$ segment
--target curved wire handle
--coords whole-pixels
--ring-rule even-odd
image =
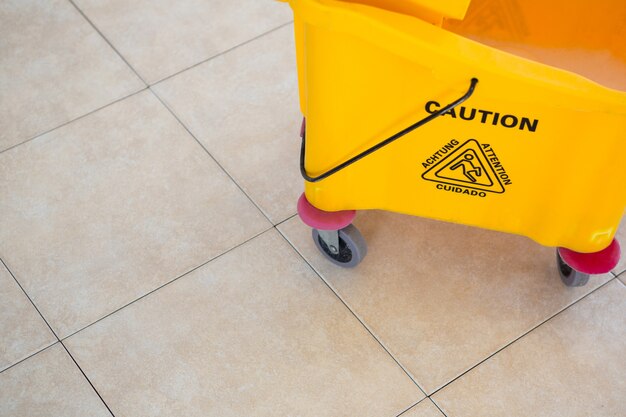
[[[478,82],[478,78],[472,78],[467,92],[461,97],[435,112],[397,133],[344,162],[316,177],[312,177],[307,174],[305,167],[305,141],[306,133],[304,128],[302,131],[302,141],[300,157],[300,169],[302,176],[306,181],[314,183],[318,182],[331,176],[353,164],[367,156],[386,146],[416,129],[444,114],[470,98]]]

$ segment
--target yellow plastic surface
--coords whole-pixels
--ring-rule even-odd
[[[420,18],[429,22],[440,25],[444,18],[463,19],[466,13],[471,0],[440,0],[438,1],[426,0],[342,0],[348,2],[368,5],[391,11],[405,14]]]
[[[583,2],[556,0],[552,2],[473,0],[464,22],[444,18],[440,27],[409,13],[398,13],[380,2],[377,7],[346,1],[322,0],[289,0],[294,11],[301,108],[307,119],[306,169],[311,176],[318,175],[410,125],[464,94],[473,76],[480,80],[472,97],[452,113],[440,117],[324,181],[304,185],[307,198],[315,207],[329,211],[349,209],[382,209],[525,235],[547,246],[563,246],[583,253],[603,250],[612,240],[626,205],[626,95],[623,91],[625,54],[624,31],[626,4],[623,0],[596,0],[591,11],[571,5]],[[487,25],[485,17],[498,5],[505,8],[515,3],[520,7]],[[601,67],[604,72],[582,69],[585,59],[604,54],[609,58]],[[577,60],[570,54],[559,60],[560,55],[573,49]],[[597,26],[579,29],[583,21]],[[579,37],[570,25],[578,25]],[[516,34],[522,26],[524,35]]]

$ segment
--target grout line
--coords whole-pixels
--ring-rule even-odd
[[[383,349],[402,370],[409,378],[420,390],[425,396],[427,396],[426,392],[422,388],[409,372],[381,341],[364,322],[348,305],[344,300],[301,253],[296,248],[292,243],[281,231],[277,229],[281,235],[306,264],[307,264],[318,277],[347,309],[353,316],[365,329]]]
[[[37,139],[45,135],[63,127],[86,117],[91,115],[96,112],[97,112],[140,93],[146,91],[149,87],[144,87],[140,89],[99,107],[79,116],[61,124],[37,134],[21,142],[2,150],[0,150],[0,154]]]
[[[60,343],[69,356],[91,387],[96,394],[112,416],[115,417],[115,415],[110,408],[88,377],[67,348],[63,343],[62,340]]]
[[[152,93],[162,104],[168,111],[176,120],[205,152],[230,179],[236,186],[266,219],[270,224],[274,224],[267,214],[264,211],[244,190],[241,186],[233,177],[224,167],[209,151],[195,135],[191,131],[182,121],[176,114],[158,94],[151,88],[149,89]]]
[[[76,5],[73,0],[68,0],[88,22],[100,35],[107,43],[140,79],[144,85],[144,87],[136,91],[101,106],[61,124],[36,134],[25,140],[0,151],[1,154],[14,148],[34,140],[44,135],[67,125],[81,119],[118,102],[131,97],[159,83],[197,66],[234,50],[251,42],[271,33],[289,25],[294,21],[290,21],[235,46],[203,60],[191,66],[163,78],[149,85],[126,60],[113,46],[109,41]]]
[[[286,218],[280,221],[273,226],[276,228],[281,225],[289,221],[298,215],[299,214],[295,213],[291,215],[290,215]]]
[[[401,412],[395,417],[400,417],[408,412],[412,409],[417,406],[424,401],[428,401],[428,397],[424,397],[424,398],[418,401]]]
[[[27,360],[44,351],[54,346],[58,343],[60,343],[61,342],[57,340],[49,345],[25,357],[5,368],[1,370],[0,369],[0,374],[14,367]]]
[[[428,397],[431,397],[451,384],[487,361],[491,358],[515,343],[532,332],[536,329],[557,317],[559,315],[572,307],[595,292],[606,286],[617,278],[613,277],[606,282],[563,308],[545,320],[530,329],[518,337],[514,339],[499,349],[475,364],[431,393]]]
[[[15,276],[2,259],[0,261],[11,275],[17,284],[24,293],[35,309],[41,317],[52,333],[57,340],[57,341],[42,349],[13,364],[4,370],[0,371],[0,373],[5,371],[46,350],[54,346],[59,342],[65,350],[81,372],[94,391],[98,396],[104,405],[113,417],[115,417],[109,407],[98,392],[77,363],[67,349],[60,340],[48,322],[42,314],[38,308],[24,289]]]
[[[0,262],[13,278],[14,280],[27,298],[40,316],[44,322],[50,330],[55,338],[60,341],[58,336],[37,306],[26,291],[13,273],[9,268],[5,262],[0,257]]]
[[[234,46],[202,60],[190,66],[176,72],[170,75],[164,77],[150,84],[151,87],[156,85],[189,70],[214,59],[221,56],[261,38],[272,33],[281,29],[293,23],[293,19],[288,22],[280,25]]]
[[[444,417],[447,417],[447,415],[431,397],[430,395],[428,398],[433,405],[439,410]]]
[[[115,47],[112,43],[74,2],[74,0],[68,0],[93,28],[107,43],[146,86],[152,86],[157,84],[195,67],[227,53],[256,40],[293,23],[293,19],[247,40],[218,53],[210,56],[188,67],[186,67],[176,72],[151,83],[147,82],[139,73]]]
[[[122,60],[135,74],[143,83],[147,88],[148,84],[144,79],[126,59],[114,46],[104,35],[99,29],[86,15],[75,3],[74,0],[68,0],[74,7],[92,27],[101,37],[112,49]]]
[[[215,256],[208,260],[192,268],[178,276],[153,289],[130,302],[110,312],[89,324],[79,329],[59,340],[62,342],[114,314],[159,290],[171,284],[188,275],[198,269],[212,262],[249,242],[275,228],[272,226],[265,229],[240,243]]]
[[[12,364],[4,369],[0,370],[0,374],[1,373],[15,366],[45,350],[53,346],[60,341],[60,340],[56,333],[51,326],[34,302],[13,273],[3,259],[0,258],[0,262],[9,273],[15,282],[27,298],[51,332],[54,337],[56,341],[45,347]]]

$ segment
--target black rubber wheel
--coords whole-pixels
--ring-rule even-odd
[[[312,229],[312,236],[318,250],[329,260],[336,265],[346,268],[350,268],[354,267],[360,263],[366,255],[367,251],[367,246],[365,240],[356,227],[349,225],[339,231],[339,253],[335,254],[331,253],[327,245],[320,237],[318,230]]]
[[[578,287],[586,285],[589,279],[590,275],[585,273],[580,272],[572,268],[564,262],[559,253],[558,248],[556,252],[557,256],[557,266],[562,281],[566,286],[573,287]]]

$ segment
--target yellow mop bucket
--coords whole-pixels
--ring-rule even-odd
[[[306,193],[298,204],[302,219],[314,228],[315,243],[333,262],[351,267],[361,259],[341,262],[341,247],[361,244],[362,238],[336,232],[350,223],[353,209],[382,209],[524,235],[546,246],[569,248],[558,253],[562,276],[583,272],[583,278],[569,284],[580,286],[586,273],[606,272],[619,259],[619,247],[613,238],[626,206],[626,92],[626,2],[622,0],[596,0],[590,8],[586,2],[529,0],[352,0],[288,0],[294,12],[301,110],[307,120],[301,158]],[[354,256],[366,251],[353,247]]]

